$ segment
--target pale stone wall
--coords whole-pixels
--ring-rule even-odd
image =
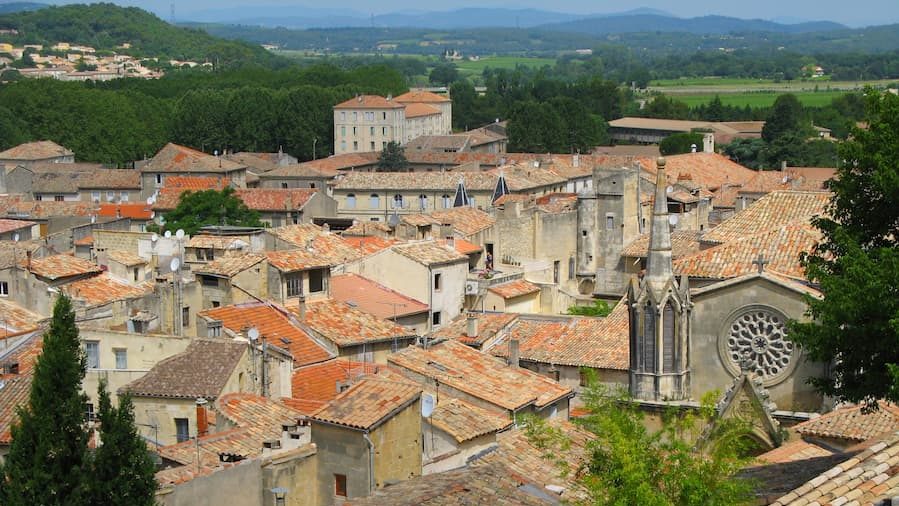
[[[413,478],[422,474],[422,436],[420,400],[415,401],[371,432],[370,436],[375,448],[374,471],[375,486],[379,488]]]
[[[422,474],[427,475],[452,470],[465,466],[470,458],[488,450],[496,445],[496,433],[486,434],[460,444],[452,436],[428,423],[426,419],[422,419],[423,432],[422,437],[424,441],[423,464]]]
[[[402,143],[406,136],[406,123],[405,112],[404,108],[382,109],[363,108],[355,109],[342,109],[334,109],[334,154],[340,154],[358,152],[367,152],[381,150],[384,143],[395,142]],[[366,113],[374,113],[374,120],[366,119]]]

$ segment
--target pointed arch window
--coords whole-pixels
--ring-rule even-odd
[[[676,330],[676,313],[672,304],[668,302],[663,310],[662,341],[662,351],[663,373],[672,373],[676,372],[677,359],[676,338],[675,340]]]
[[[645,308],[643,318],[643,368],[645,372],[655,373],[657,369],[656,366],[656,335],[655,314],[653,306],[648,304]]]

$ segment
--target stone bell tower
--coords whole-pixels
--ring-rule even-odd
[[[630,393],[635,399],[653,401],[684,400],[690,398],[690,357],[689,340],[691,321],[691,305],[686,278],[676,279],[673,272],[670,228],[667,201],[667,183],[664,158],[659,158],[646,271],[642,280],[632,279],[627,292],[630,322],[630,362],[629,373]]]

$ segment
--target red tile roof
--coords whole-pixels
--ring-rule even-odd
[[[520,279],[511,282],[490,286],[487,290],[495,294],[504,299],[510,299],[526,295],[537,293],[540,291],[540,287],[524,279]]]
[[[209,309],[201,312],[198,315],[214,320],[221,321],[223,326],[236,334],[240,334],[250,327],[255,327],[259,332],[261,337],[274,345],[285,348],[293,355],[295,368],[321,362],[332,358],[331,353],[301,328],[292,315],[274,306],[257,302]],[[282,340],[287,339],[286,345]]]
[[[491,227],[496,223],[496,219],[487,212],[471,207],[467,207],[463,206],[444,210],[434,211],[429,216],[438,224],[451,224],[455,230],[466,236],[470,236],[487,229]]]
[[[852,406],[844,407],[797,425],[792,428],[803,436],[841,439],[856,442],[860,442],[892,432],[899,431],[899,406],[883,401],[877,402],[879,410],[869,413],[865,413],[860,406]]]
[[[75,301],[83,302],[90,306],[97,306],[107,304],[111,302],[120,301],[143,297],[153,292],[153,282],[144,283],[137,286],[120,281],[114,278],[107,273],[103,274],[65,284],[59,288]]]
[[[257,188],[251,188],[247,189],[239,189],[235,191],[235,195],[243,201],[246,206],[250,209],[258,211],[274,211],[301,210],[318,191],[314,189],[279,189]]]
[[[429,308],[427,304],[406,296],[368,279],[356,274],[344,274],[330,277],[331,296],[334,300],[346,303],[352,303],[358,309],[383,319],[389,319],[427,312]]]
[[[149,220],[153,218],[154,214],[150,206],[144,203],[120,203],[116,204],[100,204],[98,215],[102,217],[123,218],[129,218],[137,220]]]
[[[324,338],[334,343],[339,347],[352,346],[365,343],[387,341],[397,338],[408,338],[414,335],[411,331],[390,321],[378,318],[370,314],[354,308],[345,303],[331,299],[326,299],[315,301],[307,302],[305,318],[299,318],[298,306],[293,306],[289,308],[304,326]]]
[[[28,402],[31,390],[32,374],[19,374],[17,375],[0,378],[0,421],[0,445],[6,446],[11,444],[11,426],[18,422],[17,408],[25,406]]]
[[[388,356],[388,363],[422,376],[438,380],[443,384],[507,410],[518,410],[532,404],[540,408],[572,395],[572,390],[550,379],[527,370],[509,366],[505,361],[480,352],[458,342],[450,340],[431,346],[426,350],[416,346],[410,347]]]
[[[28,269],[34,274],[51,280],[87,274],[98,273],[101,271],[99,266],[90,261],[65,254],[59,254],[37,259],[31,259]]]
[[[758,456],[757,460],[763,463],[777,464],[778,463],[795,462],[820,457],[827,457],[832,455],[836,452],[802,439],[798,439],[786,443],[779,447]]]
[[[440,110],[432,106],[421,103],[410,103],[406,105],[405,116],[407,118],[414,118],[441,114]]]
[[[507,416],[497,414],[458,399],[443,396],[434,410],[429,420],[432,425],[453,437],[457,443],[462,443],[490,433],[495,433],[509,428],[512,424],[511,419]]]
[[[405,407],[418,400],[422,390],[416,385],[372,378],[366,378],[352,386],[312,414],[311,419],[361,430],[370,430],[376,427]]]
[[[736,183],[743,184],[755,177],[756,172],[741,165],[717,153],[708,153],[698,152],[671,156],[666,157],[666,173],[671,183],[678,180],[683,175],[702,187],[711,190],[716,190],[726,183]],[[651,174],[655,175],[657,168],[655,158],[644,157],[635,159]]]
[[[672,257],[675,259],[698,252],[700,249],[700,239],[703,233],[699,232],[686,230],[676,230],[671,232],[671,237]],[[639,236],[623,249],[621,255],[622,257],[641,258],[646,258],[648,254],[649,238],[649,234],[647,233]]]
[[[38,323],[46,318],[31,311],[6,298],[0,298],[0,338],[4,338],[9,335],[16,334],[26,331],[32,331],[38,328]]]
[[[220,257],[204,265],[198,266],[193,270],[198,274],[208,274],[226,278],[230,278],[262,262],[266,258],[263,254],[249,253],[243,253]]]
[[[187,147],[169,143],[164,147],[140,169],[141,172],[184,173],[198,172],[203,173],[215,172],[222,173],[245,169],[244,165],[228,160],[201,152]]]
[[[342,237],[345,242],[358,250],[363,255],[370,255],[379,252],[392,246],[398,242],[395,240],[374,236],[354,236],[343,235]]]
[[[265,255],[270,265],[283,272],[290,272],[307,270],[326,267],[331,265],[326,258],[321,257],[304,250],[296,249],[297,250],[275,251],[268,251]]]
[[[397,102],[378,95],[360,95],[358,96],[336,105],[333,109],[360,109],[364,108],[385,109],[391,109],[404,108],[403,104]]]
[[[39,160],[68,156],[74,156],[73,152],[51,141],[37,141],[18,145],[0,153],[0,159],[9,160],[20,160],[24,161]]]
[[[429,266],[451,264],[468,261],[468,257],[460,253],[454,248],[449,247],[436,241],[418,241],[409,243],[397,245],[392,248],[397,253],[425,266]]]
[[[385,368],[386,366],[363,362],[355,362],[337,358],[316,364],[299,367],[294,370],[292,377],[292,397],[294,401],[303,403],[305,408],[313,407],[317,409],[337,396],[339,392],[337,385],[339,381],[346,385],[357,382],[364,376],[377,374],[381,368]]]
[[[458,238],[454,238],[452,245],[455,250],[461,254],[465,255],[469,255],[483,251],[483,248],[475,244],[464,239]],[[447,240],[443,240],[440,242],[446,245],[448,241]]]
[[[25,228],[30,227],[35,225],[37,223],[31,221],[11,219],[0,219],[0,234],[6,233]]]
[[[359,250],[340,236],[330,232],[325,232],[322,228],[312,224],[297,224],[269,229],[267,232],[285,242],[292,244],[308,253],[309,258],[297,260],[301,263],[321,265],[338,265],[355,259],[363,254]],[[286,265],[290,263],[291,255],[286,255],[283,261]],[[277,258],[282,258],[278,255],[273,256]],[[298,254],[292,255],[299,258]]]
[[[802,221],[808,223],[816,216],[824,214],[831,199],[831,194],[827,192],[787,191],[775,191],[764,196],[747,208],[704,234],[702,238],[703,242],[722,243],[757,234],[768,230]]]
[[[147,264],[148,260],[136,254],[129,251],[119,250],[109,250],[104,253],[108,259],[116,262],[128,267]]]
[[[221,190],[229,185],[229,179],[221,177],[199,176],[170,176],[164,179],[165,188],[180,188],[186,190],[190,190],[199,191],[211,189]]]
[[[462,315],[449,324],[444,326],[433,333],[434,339],[450,339],[457,340],[465,344],[478,347],[495,336],[500,332],[509,330],[512,323],[516,321],[519,315],[512,313],[470,313]],[[473,338],[467,335],[467,320],[468,316],[475,316],[478,320],[478,336]]]
[[[452,100],[446,96],[423,90],[412,90],[394,98],[395,102],[408,103],[440,103],[449,102]]]

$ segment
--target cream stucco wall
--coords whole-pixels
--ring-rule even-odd
[[[333,110],[334,126],[334,154],[340,154],[358,152],[367,152],[381,150],[384,143],[395,142],[402,143],[406,136],[406,129],[405,108],[399,108],[379,109],[375,108],[342,108]],[[370,113],[367,119],[366,113]]]

